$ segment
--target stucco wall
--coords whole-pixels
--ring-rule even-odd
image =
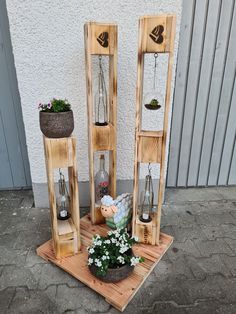
[[[181,0],[125,1],[107,1],[55,0],[51,1],[41,0],[7,0],[7,5],[12,43],[23,113],[32,179],[32,183],[46,183],[46,176],[43,151],[42,136],[39,127],[37,104],[41,102],[46,102],[53,97],[67,98],[72,103],[75,119],[75,129],[74,134],[78,140],[78,159],[79,181],[88,181],[86,95],[83,26],[86,21],[113,22],[117,23],[119,28],[118,53],[118,109],[117,174],[119,180],[133,179],[134,136],[135,116],[135,92],[137,57],[138,17],[144,15],[151,15],[163,13],[177,13],[177,21],[176,52],[177,54],[178,36],[181,13]],[[166,65],[167,58],[160,56],[158,67],[160,99],[164,101],[164,97]],[[144,122],[152,128],[162,126],[163,110],[155,117],[147,114]],[[158,170],[153,172],[154,177],[158,178]],[[140,174],[144,177],[145,169]],[[150,59],[149,66],[153,63]]]

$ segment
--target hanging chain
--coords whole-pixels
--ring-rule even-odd
[[[157,63],[158,53],[154,53],[155,62],[154,65],[154,71],[153,86],[154,91],[156,88],[156,81],[157,77],[156,79],[157,73]]]

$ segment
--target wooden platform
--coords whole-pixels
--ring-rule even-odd
[[[171,236],[161,233],[160,246],[154,246],[142,244],[138,244],[133,247],[135,255],[143,256],[146,261],[136,266],[133,274],[126,279],[116,284],[104,283],[91,275],[87,266],[87,260],[88,256],[86,248],[90,245],[91,240],[94,234],[106,235],[108,228],[106,225],[92,225],[89,216],[86,216],[81,219],[81,234],[82,248],[81,253],[67,258],[56,259],[54,254],[51,240],[50,240],[42,245],[37,249],[37,254],[43,258],[50,261],[64,270],[104,297],[106,301],[117,309],[123,311],[156,265],[170,246],[173,241]]]

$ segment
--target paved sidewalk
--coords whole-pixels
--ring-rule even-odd
[[[236,313],[236,187],[230,188],[186,189],[169,189],[166,194],[166,203],[163,207],[162,230],[167,233],[173,235],[175,239],[172,246],[132,300],[124,313],[138,314],[143,313],[197,313],[201,314],[224,313]],[[47,209],[32,208],[33,200],[31,191],[19,191],[15,192],[0,192],[0,313],[118,313],[97,294],[72,277],[55,266],[46,262],[37,256],[35,252],[36,248],[50,238],[50,230],[49,213]]]

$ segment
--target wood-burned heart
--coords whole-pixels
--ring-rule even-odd
[[[163,25],[157,25],[152,31],[149,35],[154,42],[158,44],[161,44],[163,41],[164,40],[163,35],[164,29]]]
[[[108,32],[102,32],[97,38],[97,40],[102,47],[107,48],[108,46],[108,38],[109,40]]]

